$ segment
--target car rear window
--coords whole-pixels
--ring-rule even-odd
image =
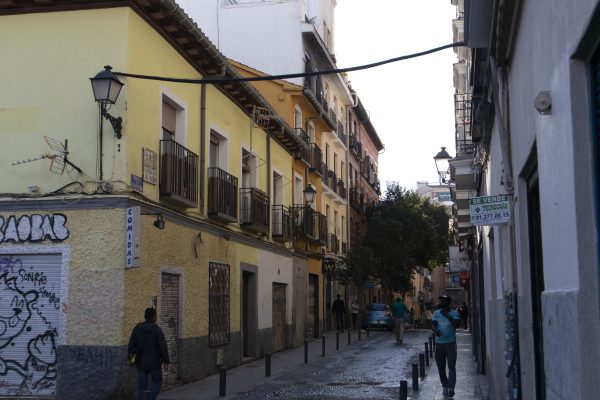
[[[390,308],[387,305],[383,304],[370,304],[368,307],[369,310],[378,311],[386,311]]]

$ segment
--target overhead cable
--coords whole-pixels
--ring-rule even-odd
[[[210,78],[196,79],[177,78],[146,75],[120,72],[112,72],[119,76],[135,78],[141,79],[194,84],[219,84],[245,82],[262,81],[316,76],[329,75],[368,69],[391,63],[419,57],[441,51],[450,48],[464,46],[465,42],[456,42],[420,52],[393,58],[373,63],[351,67],[320,71],[311,71],[299,73],[292,73],[288,74],[247,77]]]

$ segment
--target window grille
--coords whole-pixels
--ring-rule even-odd
[[[230,282],[229,265],[210,262],[209,265],[209,344],[211,347],[224,345],[230,342],[230,314],[229,310],[230,300]]]

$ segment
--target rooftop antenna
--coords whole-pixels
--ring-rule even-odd
[[[54,150],[55,154],[46,153],[34,158],[16,161],[11,165],[20,165],[44,159],[51,159],[50,171],[63,176],[67,164],[80,173],[82,173],[82,170],[68,159],[68,141],[66,138],[64,143],[50,137],[44,136],[46,142],[51,150]]]

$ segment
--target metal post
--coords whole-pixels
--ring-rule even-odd
[[[325,357],[326,349],[326,337],[324,334],[322,337],[322,357]]]
[[[271,377],[271,355],[270,353],[266,353],[265,356],[265,376],[269,377],[270,375]]]
[[[339,331],[336,331],[336,351],[339,350]]]
[[[226,396],[226,370],[228,370],[224,367],[221,367],[220,370],[219,390],[219,397],[223,397]]]
[[[419,371],[418,364],[412,364],[412,390],[414,391],[418,391],[419,389]]]
[[[421,378],[425,378],[425,357],[423,353],[420,353],[419,356],[419,374]]]
[[[430,355],[429,353],[430,358],[433,358],[433,337],[429,337],[428,340],[429,338],[429,345]]]
[[[426,366],[429,366],[429,346],[428,342],[426,342],[424,343],[425,349],[425,360]]]
[[[351,345],[351,329],[348,329],[347,332],[348,335],[347,342],[348,345]]]
[[[405,380],[401,380],[400,383],[400,388],[399,399],[402,400],[407,400],[408,390],[407,381]]]
[[[306,338],[304,341],[304,363],[307,364],[308,362],[308,341]]]

